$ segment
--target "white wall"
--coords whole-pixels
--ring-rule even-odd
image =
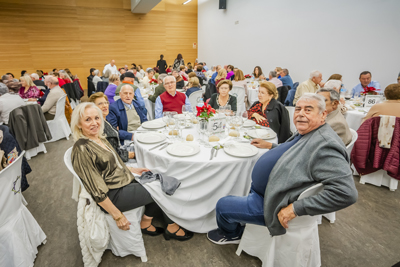
[[[383,88],[389,84],[397,82],[397,77],[400,71],[400,0],[283,0],[279,1],[261,0],[227,0],[227,10],[218,10],[218,0],[198,0],[198,57],[200,61],[205,61],[208,66],[219,64],[224,65],[231,64],[243,70],[245,74],[250,74],[256,65],[260,65],[265,74],[277,67],[288,68],[293,80],[301,82],[308,78],[310,71],[317,69],[321,71],[325,80],[332,74],[337,73],[342,74],[346,88],[351,88],[358,83],[359,73],[365,70],[372,71],[372,80],[378,80]],[[235,21],[240,21],[236,26]]]

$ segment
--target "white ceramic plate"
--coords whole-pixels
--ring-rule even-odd
[[[243,123],[243,127],[252,127],[256,125],[256,122],[252,120],[247,120]]]
[[[247,131],[247,133],[250,137],[255,138],[268,139],[272,139],[276,137],[277,136],[276,133],[269,128],[264,128],[266,129],[254,129]]]
[[[186,157],[194,155],[200,152],[200,147],[197,143],[189,142],[185,142],[183,143],[175,143],[168,146],[166,150],[168,154],[179,157]]]
[[[181,114],[174,115],[174,118],[177,119],[185,118],[186,119],[190,119],[190,116],[188,115],[182,114]]]
[[[183,89],[176,89],[176,91],[181,92],[185,92],[185,90]]]
[[[166,124],[161,120],[156,119],[158,120],[147,121],[142,124],[142,127],[148,129],[158,129],[164,127],[165,127]]]
[[[161,142],[165,140],[166,138],[166,136],[164,134],[155,132],[149,132],[147,133],[138,133],[137,136],[137,140],[142,143],[148,144],[152,144]]]
[[[252,145],[244,143],[234,143],[230,145],[224,147],[224,151],[229,155],[236,157],[250,157],[254,156],[258,154],[258,148]]]

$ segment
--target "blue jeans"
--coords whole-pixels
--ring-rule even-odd
[[[264,213],[263,208],[264,202],[264,198],[260,195],[255,192],[251,189],[250,194],[244,197],[232,196],[227,196],[222,198],[217,202],[216,209],[216,217],[218,226],[224,235],[231,238],[241,236],[245,227],[241,224],[247,223],[265,226]]]

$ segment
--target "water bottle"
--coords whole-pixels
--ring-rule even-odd
[[[196,106],[201,107],[203,107],[204,103],[203,98],[199,97],[201,98],[198,98]]]

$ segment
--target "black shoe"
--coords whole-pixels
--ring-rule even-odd
[[[152,236],[156,236],[161,234],[164,233],[164,229],[159,227],[156,227],[154,226],[156,230],[155,231],[151,231],[147,230],[148,228],[152,226],[151,224],[149,227],[141,229],[142,234],[146,234]]]
[[[175,233],[171,233],[166,229],[165,228],[164,235],[165,240],[175,239],[179,241],[186,241],[192,238],[194,234],[193,233],[193,232],[186,230],[180,227],[179,228]],[[181,228],[185,233],[185,235],[183,236],[177,236],[176,234]]]

